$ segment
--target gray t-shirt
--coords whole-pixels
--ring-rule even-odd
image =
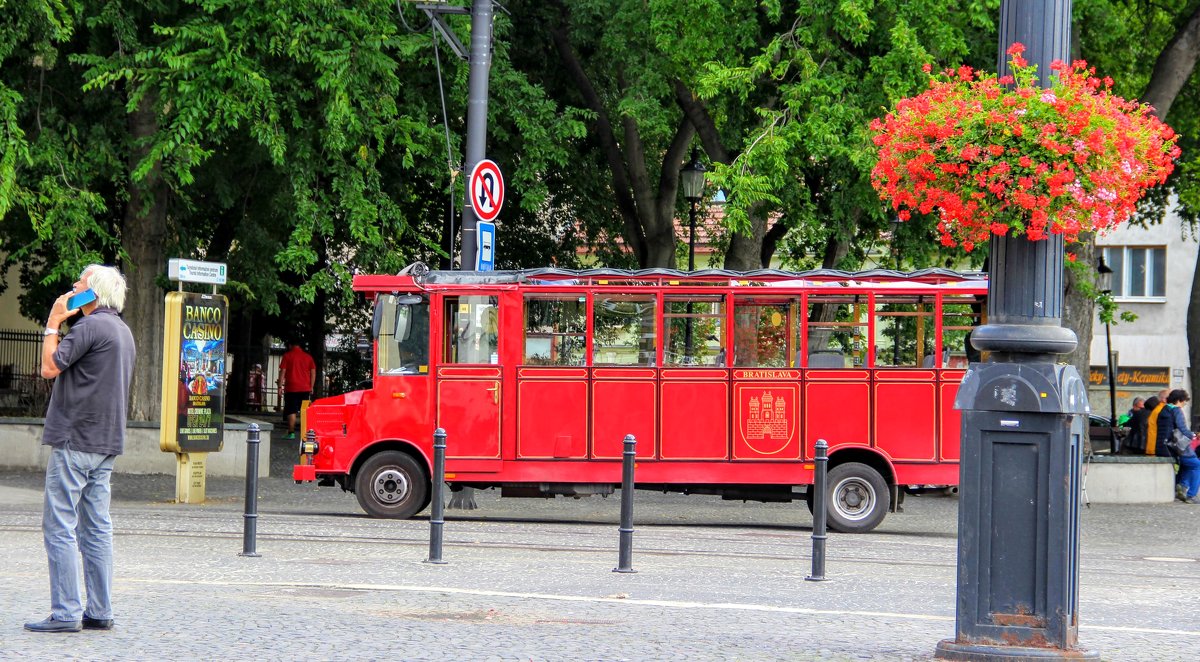
[[[43,443],[57,448],[68,444],[71,450],[115,455],[123,453],[130,383],[134,371],[135,349],[132,333],[113,308],[100,307],[74,324],[68,335],[63,338],[53,356],[54,363],[62,372],[55,380],[45,420]]]

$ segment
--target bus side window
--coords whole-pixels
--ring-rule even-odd
[[[728,359],[725,345],[725,308],[723,295],[673,295],[665,297],[664,305],[665,339],[664,366],[711,367],[726,367]]]
[[[382,303],[378,342],[378,369],[380,374],[427,374],[429,365],[429,300],[411,295],[381,295]]]
[[[596,294],[593,303],[593,365],[616,365],[649,366],[655,365],[657,346],[656,317],[657,304],[654,295]]]
[[[873,364],[877,367],[932,368],[938,366],[933,317],[934,304],[932,297],[905,295],[877,295],[875,299],[875,341],[876,353]]]
[[[970,333],[983,322],[984,297],[972,295],[944,295],[942,303],[942,341],[946,360],[943,367],[961,369],[967,368],[970,362],[977,362],[981,360],[980,353],[969,344]]]
[[[798,302],[775,301],[771,302],[737,298],[734,311],[734,346],[735,354],[734,367],[762,367],[787,368],[795,350],[790,345],[789,306]]]
[[[867,347],[867,334],[866,297],[861,295],[809,295],[805,329],[807,336],[807,368],[831,368],[864,367]]]
[[[461,364],[499,364],[498,345],[498,298],[489,296],[449,296],[444,298],[444,343],[443,362]]]
[[[585,365],[586,341],[586,300],[585,296],[527,296],[525,300],[525,334],[524,365],[546,365],[579,366]]]

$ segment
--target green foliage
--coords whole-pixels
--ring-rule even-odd
[[[917,91],[925,83],[921,65],[933,60],[962,61],[967,57],[969,37],[991,9],[987,3],[973,3],[964,8],[937,2],[827,0],[795,4],[776,18],[764,17],[757,48],[726,53],[704,64],[695,86],[700,95],[714,105],[729,104],[730,112],[744,108],[740,131],[730,139],[736,142],[737,156],[730,164],[716,164],[710,181],[730,193],[726,216],[731,232],[748,230],[752,214],[774,214],[791,229],[784,242],[784,264],[802,268],[819,264],[824,247],[831,237],[854,241],[850,258],[858,263],[886,226],[887,214],[869,185],[869,170],[874,164],[867,129],[870,118],[897,99]],[[932,245],[905,255],[912,262],[922,262],[934,254]]]

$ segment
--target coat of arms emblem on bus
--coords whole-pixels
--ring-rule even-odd
[[[741,424],[741,435],[748,447],[756,453],[766,455],[778,453],[788,445],[794,434],[795,391],[791,389],[742,389],[740,394],[742,399],[741,408],[744,413]]]

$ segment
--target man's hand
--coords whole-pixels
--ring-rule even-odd
[[[53,360],[53,356],[58,346],[58,334],[44,334],[41,358],[40,374],[43,378],[52,379],[62,373]],[[67,300],[75,293],[72,291],[62,295],[56,299],[48,316],[47,329],[57,330],[65,320],[71,316],[72,312],[67,309]]]
[[[72,315],[74,311],[67,310],[67,300],[76,293],[73,291],[69,291],[56,299],[48,316],[47,327],[56,329]]]

